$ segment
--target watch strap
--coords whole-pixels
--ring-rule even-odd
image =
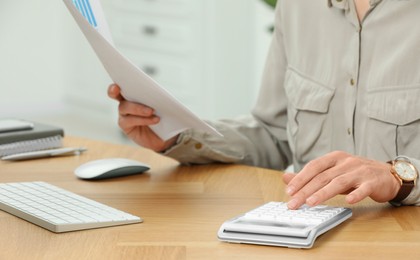
[[[397,194],[390,202],[399,203],[404,200],[404,199],[408,197],[408,196],[411,192],[414,186],[414,181],[406,182],[403,181],[400,189]]]
[[[395,170],[394,168],[395,164],[398,159],[402,159],[410,164],[412,163],[405,157],[398,157],[394,160],[388,161],[387,163],[391,164],[391,173],[401,184],[401,185],[400,189],[395,197],[389,202],[394,203],[399,203],[408,197],[415,185],[415,181],[404,181],[398,174]]]

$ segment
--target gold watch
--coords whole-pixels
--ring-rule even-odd
[[[394,176],[400,183],[401,187],[399,191],[395,197],[389,202],[399,203],[405,199],[409,195],[416,184],[416,182],[418,175],[418,171],[413,165],[408,158],[403,156],[399,156],[394,161],[390,161],[391,165],[391,172]]]

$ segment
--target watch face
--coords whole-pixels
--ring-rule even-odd
[[[394,167],[395,165],[395,170],[397,173],[401,178],[402,179],[406,181],[411,181],[415,180],[417,176],[417,172],[413,165],[410,164],[410,163],[403,161],[396,161]]]

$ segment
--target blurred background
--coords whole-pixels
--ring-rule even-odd
[[[256,100],[264,63],[271,38],[271,29],[273,22],[273,8],[262,0],[101,0],[104,10],[116,46],[123,54],[147,73],[196,114],[205,119],[228,118],[248,113]],[[116,103],[107,97],[107,87],[112,82],[61,0],[0,0],[0,118],[14,117],[56,125],[64,128],[66,134],[119,143],[130,143],[118,129]]]

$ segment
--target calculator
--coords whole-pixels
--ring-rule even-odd
[[[320,205],[312,207],[305,205],[296,210],[287,209],[287,202],[269,202],[246,213],[224,222],[221,226],[218,232],[218,238],[222,241],[234,243],[239,243],[278,246],[293,248],[311,248],[317,237],[335,227],[352,216],[352,209],[341,207],[335,207],[324,205]]]

